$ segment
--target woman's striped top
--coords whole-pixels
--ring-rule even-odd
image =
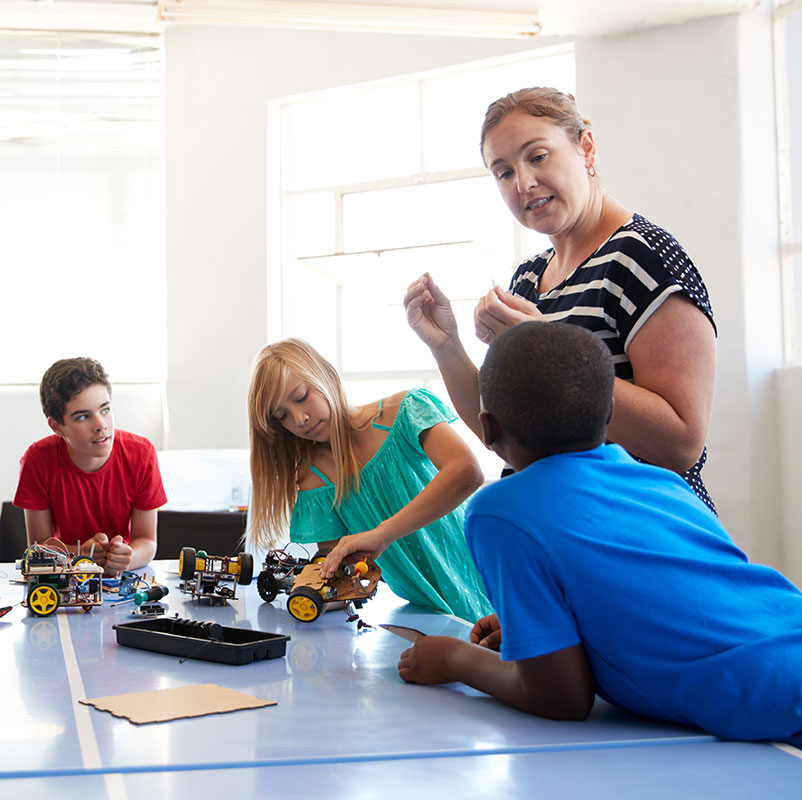
[[[534,303],[548,321],[560,321],[583,326],[604,340],[612,354],[617,377],[631,382],[634,374],[626,351],[634,336],[667,297],[676,292],[684,293],[707,315],[715,329],[712,309],[706,288],[698,271],[684,250],[672,235],[635,213],[630,221],[619,229],[560,284],[541,295],[536,289],[553,253],[552,248],[519,266],[511,281],[510,290]],[[699,460],[683,477],[710,508],[716,510],[699,475],[707,455],[706,448]]]

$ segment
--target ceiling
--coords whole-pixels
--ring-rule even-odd
[[[280,28],[374,31],[401,33],[527,38],[539,34],[545,36],[598,36],[752,10],[759,4],[756,0],[552,0],[436,0],[426,3],[421,0],[361,0],[355,3],[336,0],[0,0],[0,29],[160,32],[167,26],[185,23],[227,25],[262,26]]]

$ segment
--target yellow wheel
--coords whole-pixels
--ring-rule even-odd
[[[315,590],[307,586],[301,586],[290,594],[287,603],[287,610],[295,619],[301,622],[311,622],[317,619],[320,615],[323,605],[323,601],[319,593]]]
[[[47,585],[38,585],[30,591],[27,602],[29,607],[35,615],[43,617],[51,614],[58,608],[60,601],[59,593],[51,586]]]
[[[72,566],[77,567],[81,565],[96,565],[94,561],[88,557],[83,556],[75,559]],[[90,578],[95,576],[95,573],[79,573],[75,575],[79,581],[82,582]]]
[[[190,580],[195,577],[196,565],[196,552],[194,548],[188,547],[183,547],[179,556],[179,574],[182,580]]]
[[[241,585],[248,585],[252,582],[254,568],[252,555],[247,553],[240,553],[237,562],[238,567],[237,571],[238,575],[238,583]]]

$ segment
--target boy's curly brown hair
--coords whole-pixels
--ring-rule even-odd
[[[103,385],[111,395],[112,390],[108,376],[101,364],[92,358],[77,357],[57,361],[48,368],[40,382],[40,400],[45,416],[54,419],[61,424],[64,420],[66,406],[75,395],[92,385]]]

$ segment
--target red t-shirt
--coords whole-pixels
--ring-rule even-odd
[[[166,501],[154,445],[145,438],[128,432],[116,430],[111,455],[101,469],[91,473],[80,470],[70,459],[66,444],[60,436],[51,435],[32,444],[21,459],[20,477],[13,505],[30,510],[51,510],[53,521],[53,535],[68,544],[85,541],[96,533],[103,532],[110,537],[121,534],[126,542],[130,541],[132,509],[149,510],[162,506]]]

